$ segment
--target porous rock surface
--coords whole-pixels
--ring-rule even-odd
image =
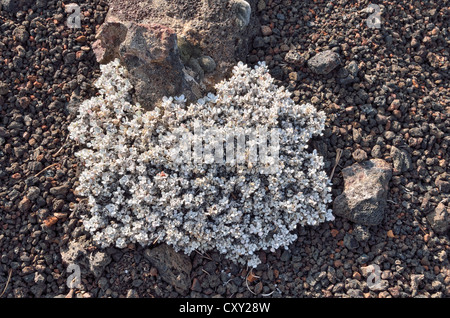
[[[97,33],[97,41],[92,45],[97,59],[101,63],[106,63],[118,57],[129,72],[131,82],[135,88],[135,100],[147,109],[151,109],[160,102],[163,96],[175,96],[183,94],[192,101],[200,97],[206,92],[212,90],[214,85],[227,77],[232,67],[239,61],[243,60],[249,51],[249,41],[258,28],[250,8],[256,6],[252,1],[234,0],[211,0],[207,1],[187,0],[160,1],[110,0],[108,15]]]

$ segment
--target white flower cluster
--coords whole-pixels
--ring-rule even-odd
[[[331,201],[331,187],[323,166],[323,160],[315,151],[307,152],[308,142],[312,136],[322,134],[326,116],[311,105],[296,105],[282,86],[277,88],[264,63],[252,69],[241,63],[234,68],[232,77],[216,85],[216,95],[211,94],[187,106],[184,96],[164,98],[162,106],[146,112],[130,101],[131,84],[126,77],[126,73],[117,60],[101,67],[102,74],[96,83],[100,95],[82,102],[77,119],[69,126],[71,138],[85,147],[76,154],[84,164],[77,193],[88,198],[90,208],[89,215],[84,217],[84,226],[93,236],[95,242],[103,247],[114,245],[120,248],[135,242],[148,246],[156,241],[165,242],[188,254],[195,250],[203,252],[214,248],[231,260],[255,267],[260,261],[255,252],[262,249],[273,251],[280,247],[286,247],[297,238],[295,231],[297,225],[313,225],[335,219],[326,205]],[[174,151],[179,151],[177,138],[180,128],[192,133],[197,120],[205,127],[219,130],[235,127],[250,129],[260,126],[280,129],[277,173],[261,174],[259,165],[220,165],[202,162],[191,164],[174,160]]]

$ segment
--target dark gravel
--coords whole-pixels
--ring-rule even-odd
[[[80,1],[83,29],[69,29],[64,24],[67,17],[63,5],[70,1],[34,2],[13,13],[0,10],[0,296],[8,298],[33,297],[283,297],[417,297],[446,298],[450,296],[449,232],[439,219],[450,204],[449,148],[450,144],[449,71],[449,10],[439,1],[378,1],[382,8],[381,29],[370,28],[366,25],[368,1],[320,1],[257,0],[258,14],[262,27],[247,61],[250,65],[264,59],[278,83],[288,88],[297,102],[310,102],[327,113],[328,121],[324,137],[314,141],[314,146],[325,158],[327,171],[331,173],[338,150],[343,152],[333,176],[333,196],[339,195],[343,189],[342,168],[366,159],[381,158],[393,164],[394,172],[390,185],[386,215],[380,226],[367,227],[354,224],[342,218],[316,227],[298,228],[299,239],[287,250],[260,253],[261,265],[252,270],[229,262],[215,251],[205,254],[194,253],[181,260],[191,264],[187,286],[171,285],[170,276],[178,270],[176,264],[165,267],[149,260],[147,247],[131,245],[122,250],[111,248],[102,251],[93,245],[81,226],[80,216],[85,209],[84,204],[74,193],[77,182],[77,162],[73,156],[78,146],[67,140],[67,126],[73,118],[73,101],[85,99],[95,94],[91,84],[98,75],[98,65],[90,47],[108,9],[105,0]],[[318,53],[328,50],[338,54],[341,62],[326,74],[318,74],[309,68],[307,61]],[[67,256],[81,266],[81,286],[73,291],[67,287]],[[381,282],[376,289],[368,285],[368,265],[379,265]]]

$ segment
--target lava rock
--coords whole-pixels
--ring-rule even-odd
[[[10,13],[15,13],[21,9],[23,7],[22,6],[31,4],[34,1],[30,0],[1,0],[0,2],[2,10],[3,10]]]
[[[89,268],[94,275],[95,277],[100,278],[106,266],[111,263],[112,260],[110,256],[106,253],[101,251],[97,251],[89,256]]]
[[[205,73],[213,73],[216,68],[216,64],[214,60],[209,56],[202,56],[198,58],[199,65],[201,66]]]
[[[447,232],[450,228],[450,208],[447,202],[447,206],[446,206],[444,201],[441,201],[437,206],[434,211],[433,211],[427,215],[427,219],[433,229],[436,233],[443,234]]]
[[[305,58],[296,50],[291,50],[287,52],[284,59],[286,62],[294,65],[301,66],[305,63]]]
[[[342,172],[344,179],[344,192],[336,198],[333,203],[333,212],[337,215],[345,218],[355,223],[370,226],[379,225],[382,221],[384,217],[384,213],[387,203],[388,184],[392,176],[392,168],[390,164],[381,159],[373,159],[360,163],[356,163],[349,167],[343,169]]]
[[[412,167],[412,161],[410,156],[408,152],[405,150],[400,149],[394,146],[391,146],[391,150],[390,155],[392,159],[393,163],[393,169],[394,173],[402,173],[411,169]]]
[[[162,244],[158,246],[144,251],[144,255],[157,270],[161,278],[169,284],[175,287],[175,289],[182,294],[186,294],[189,290],[191,286],[190,271],[191,273],[192,265],[190,259],[186,255],[175,252],[173,248],[166,244]]]
[[[341,59],[338,53],[331,50],[327,50],[319,53],[315,55],[315,56],[308,60],[308,66],[314,73],[323,75],[329,73],[335,69],[335,68],[341,64]]]
[[[19,26],[13,30],[13,39],[23,44],[24,43],[26,43],[29,37],[29,33],[28,32],[24,26]]]
[[[350,234],[347,233],[344,237],[343,242],[345,247],[350,250],[354,250],[358,248],[359,247],[359,243],[358,242],[355,238],[354,235]]]
[[[0,95],[4,95],[8,94],[10,90],[8,84],[4,83],[5,82],[0,82]]]

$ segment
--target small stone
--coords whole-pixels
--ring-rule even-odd
[[[58,220],[58,218],[54,216],[51,216],[49,217],[43,221],[44,225],[48,228],[49,228],[56,224]]]
[[[89,269],[90,269],[96,278],[100,277],[103,272],[105,268],[112,260],[110,256],[106,253],[101,251],[97,251],[97,252],[90,255],[89,258]]]
[[[86,42],[87,39],[85,35],[82,35],[78,37],[74,40],[79,43],[83,43]]]
[[[265,0],[259,0],[257,4],[257,7],[258,11],[262,11],[266,9],[266,5]]]
[[[352,234],[348,234],[348,232],[344,237],[343,242],[344,240],[344,246],[348,248],[346,249],[353,250],[354,250],[358,248],[359,246],[358,242]]]
[[[5,95],[9,93],[10,89],[9,90],[9,85],[5,83],[0,81],[0,95]]]
[[[371,284],[369,287],[370,290],[375,291],[385,291],[389,286],[389,282],[387,280],[383,280],[381,279],[377,281],[376,280],[375,284]]]
[[[202,291],[201,283],[200,282],[196,276],[193,280],[192,284],[190,289],[193,291],[200,292]]]
[[[360,162],[367,160],[368,157],[366,152],[362,149],[358,149],[353,152],[352,156],[355,161]]]
[[[186,255],[176,252],[173,248],[166,244],[160,244],[162,245],[145,250],[144,253],[145,258],[149,260],[154,267],[156,267],[160,277],[165,281],[175,287],[175,289],[183,294],[187,293],[191,285],[190,273],[192,268],[192,264],[190,260]]]
[[[64,63],[67,64],[71,64],[75,63],[76,59],[76,53],[74,52],[70,52],[66,54],[64,58]]]
[[[253,43],[253,48],[261,48],[265,46],[265,43],[262,37],[258,36],[254,38]]]
[[[441,201],[437,206],[434,211],[427,215],[427,219],[433,229],[436,233],[443,234],[447,232],[450,228],[450,209],[449,207],[445,205],[444,201]]]
[[[24,26],[19,26],[13,30],[13,39],[21,43],[26,43],[29,37],[29,33],[28,32],[25,28]]]
[[[31,208],[32,204],[29,198],[25,196],[19,203],[18,205],[18,209],[22,212],[27,212]]]
[[[381,158],[382,156],[381,146],[377,144],[372,148],[371,155],[374,158]]]
[[[401,150],[398,148],[392,145],[390,155],[392,157],[393,163],[394,172],[399,173],[401,173],[410,170],[412,167],[412,161],[410,156],[406,150]]]
[[[347,295],[352,298],[364,298],[363,292],[361,290],[357,289],[350,289],[347,291]]]
[[[50,193],[53,195],[57,196],[66,195],[68,192],[70,188],[70,186],[66,184],[64,185],[59,186],[51,188],[50,189]]]
[[[46,284],[44,283],[40,283],[42,284],[37,284],[33,285],[30,289],[31,293],[37,298],[40,298],[42,294],[46,288]]]
[[[280,259],[282,262],[286,262],[290,260],[291,256],[290,252],[288,250],[284,250],[280,258]]]
[[[308,66],[314,73],[323,75],[329,73],[341,64],[341,60],[340,56],[336,52],[329,50],[318,53],[315,56],[308,60]]]
[[[343,262],[339,259],[337,260],[336,260],[333,262],[334,268],[338,268],[342,266],[343,266]]]
[[[216,68],[216,64],[214,60],[209,56],[201,56],[198,60],[199,65],[201,66],[205,73],[212,73]]]
[[[254,293],[258,295],[262,292],[263,288],[263,286],[262,282],[258,282],[255,286],[254,291]]]
[[[289,51],[289,47],[288,45],[283,43],[283,44],[280,45],[280,50],[283,52],[287,52]]]
[[[350,74],[351,75],[354,77],[356,77],[358,75],[359,69],[358,65],[356,61],[351,61],[347,67],[346,67]]]
[[[192,70],[195,74],[195,76],[194,76],[197,81],[200,82],[203,80],[205,72],[203,68],[201,67],[198,59],[192,58],[191,58],[188,63],[187,66],[192,69]]]
[[[270,36],[272,34],[272,30],[270,26],[264,25],[262,26],[261,27],[261,33],[265,36]]]
[[[332,229],[331,232],[331,234],[333,238],[337,236],[339,234],[339,230],[335,229]]]
[[[98,281],[98,286],[101,290],[105,290],[108,286],[108,279],[104,277],[101,277]]]
[[[150,276],[155,277],[158,275],[158,271],[155,267],[151,267],[149,274],[150,272]]]
[[[298,51],[294,50],[291,50],[287,52],[284,59],[287,63],[293,64],[298,66],[302,66],[304,64],[305,60],[304,58]]]
[[[28,97],[24,96],[18,99],[19,105],[20,106],[23,108],[24,108],[28,107],[30,103],[30,99]]]
[[[448,174],[444,173],[439,175],[438,176],[435,180],[435,184],[441,193],[449,193],[450,191],[450,183],[448,180],[447,182]]]
[[[36,200],[39,196],[40,192],[40,190],[39,188],[35,186],[32,186],[28,189],[27,193],[27,197],[32,201]]]
[[[347,77],[343,78],[342,77],[339,81],[340,84],[344,85],[348,85],[356,81],[356,78],[352,75],[349,74]]]

